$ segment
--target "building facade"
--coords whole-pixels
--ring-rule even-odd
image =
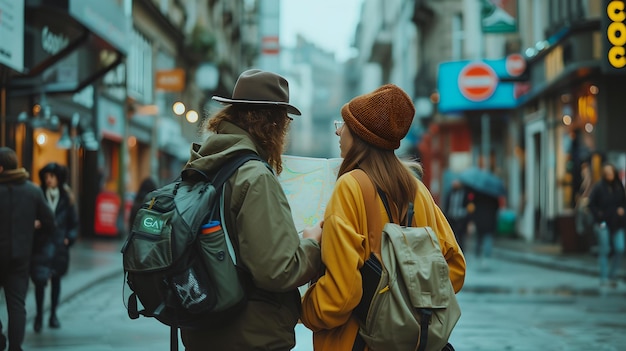
[[[528,240],[560,240],[567,244],[567,250],[586,250],[592,244],[589,232],[579,240],[572,242],[574,208],[581,188],[581,169],[584,164],[590,165],[594,182],[600,178],[600,170],[602,162],[612,162],[617,168],[624,183],[626,143],[620,132],[619,126],[623,125],[620,98],[624,96],[622,51],[623,45],[619,28],[624,26],[624,1],[586,1],[534,1],[524,9],[522,21],[527,33],[521,37],[523,51],[527,58],[530,75],[528,92],[520,98],[517,121],[518,125],[523,126],[524,134],[517,143],[526,166],[520,191],[525,195],[521,213],[520,233]]]
[[[103,76],[123,63],[128,53],[128,44],[126,36],[130,23],[130,1],[113,1],[107,2],[83,1],[48,2],[26,0],[7,3],[10,9],[1,9],[15,11],[13,29],[23,35],[14,35],[10,41],[17,53],[21,52],[22,61],[19,67],[0,65],[0,70],[5,78],[2,82],[5,98],[0,101],[3,112],[2,144],[14,148],[18,155],[21,165],[30,172],[33,181],[38,182],[37,172],[48,162],[56,162],[69,166],[69,183],[78,199],[81,218],[81,230],[93,233],[95,224],[95,205],[102,178],[98,170],[98,164],[104,149],[98,137],[101,126],[98,114],[99,106],[107,110],[108,125],[119,133],[123,118],[123,102],[108,100],[104,102],[98,98],[99,82]]]
[[[232,1],[116,0],[112,1],[74,0],[63,2],[44,2],[32,0],[19,0],[0,4],[0,10],[11,15],[14,38],[24,38],[1,42],[0,47],[5,57],[0,58],[0,89],[1,145],[12,147],[17,151],[21,164],[34,176],[45,163],[55,161],[69,168],[69,182],[76,196],[81,220],[80,236],[119,236],[125,231],[127,209],[142,179],[151,176],[159,185],[176,178],[188,157],[190,143],[204,138],[199,130],[209,96],[220,91],[230,93],[239,72],[256,58],[255,39],[249,35],[254,23],[246,21],[256,9],[256,1]],[[183,108],[174,112],[175,102],[182,102]]]

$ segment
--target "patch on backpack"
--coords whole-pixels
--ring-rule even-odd
[[[137,216],[139,221],[139,231],[148,234],[161,235],[164,227],[171,216],[171,213],[164,214],[151,211],[149,210],[143,209],[138,212]]]

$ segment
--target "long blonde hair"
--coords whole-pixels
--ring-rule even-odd
[[[421,174],[421,165],[414,162],[407,163],[400,160],[395,154],[393,150],[384,150],[373,146],[364,141],[352,132],[353,139],[352,146],[347,152],[338,172],[338,177],[355,169],[361,169],[370,177],[376,188],[381,190],[386,194],[390,204],[392,215],[395,220],[404,222],[407,212],[409,202],[413,202],[417,191],[417,185],[416,176]],[[411,168],[414,169],[417,174],[414,174]]]
[[[208,131],[218,132],[220,123],[223,121],[231,122],[246,131],[252,138],[255,143],[262,149],[261,152],[267,154],[267,161],[277,174],[282,173],[282,160],[281,156],[284,150],[286,138],[290,120],[287,114],[286,108],[274,106],[252,105],[237,104],[228,106],[219,111],[211,118],[207,120],[205,127]]]

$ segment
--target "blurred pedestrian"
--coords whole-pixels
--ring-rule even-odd
[[[617,169],[611,164],[604,164],[602,170],[602,179],[595,184],[589,197],[589,207],[594,219],[594,225],[598,241],[599,251],[599,259],[600,283],[602,287],[609,286],[614,288],[617,287],[617,278],[625,248],[625,240],[624,227],[626,223],[625,208],[626,210],[626,195],[624,187],[618,176]],[[612,251],[612,257],[609,257]]]
[[[497,219],[499,207],[499,201],[497,197],[478,191],[471,189],[469,195],[470,203],[468,207],[470,218],[474,226],[476,235],[475,252],[479,268],[483,269],[487,269],[489,264],[489,260],[492,254],[494,237],[497,227]]]
[[[129,217],[128,225],[129,231],[132,226],[137,213],[141,207],[145,202],[145,198],[147,194],[151,192],[157,188],[157,184],[151,177],[147,177],[142,181],[138,190],[134,198]]]
[[[40,332],[42,327],[45,290],[49,279],[51,283],[50,295],[51,299],[50,312],[48,323],[50,328],[60,328],[60,323],[56,313],[60,295],[61,279],[67,272],[69,264],[69,249],[77,238],[78,221],[75,204],[74,197],[66,183],[67,179],[67,167],[54,162],[46,164],[39,172],[42,190],[49,206],[55,215],[56,230],[49,240],[36,243],[33,252],[33,260],[31,270],[31,279],[35,285],[36,313],[34,324],[34,332]]]
[[[589,196],[593,187],[593,182],[590,165],[586,161],[581,163],[581,181],[580,186],[575,195],[576,199],[575,216],[576,222],[576,230],[579,235],[583,235],[593,223],[593,217],[588,207],[589,203]]]
[[[26,321],[25,301],[29,280],[29,268],[35,236],[35,229],[40,229],[38,235],[48,235],[54,231],[55,227],[54,215],[48,205],[40,188],[28,180],[30,174],[23,168],[18,168],[18,161],[16,153],[8,147],[0,147],[0,287],[4,289],[9,322],[8,330],[9,351],[17,351],[22,350],[21,346],[24,338]],[[0,347],[7,342],[0,329]]]
[[[207,120],[207,131],[214,132],[201,144],[193,144],[190,158],[185,167],[199,169],[211,177],[232,158],[243,153],[256,153],[267,162],[248,162],[239,168],[226,183],[224,189],[224,223],[234,244],[238,266],[241,270],[243,279],[248,285],[248,302],[243,311],[219,328],[209,328],[198,330],[181,330],[182,339],[187,351],[206,350],[291,350],[295,345],[295,329],[301,310],[300,294],[298,288],[314,277],[321,265],[319,244],[321,233],[320,225],[305,230],[301,239],[295,226],[289,204],[276,175],[282,172],[282,155],[291,118],[288,114],[301,115],[300,111],[289,103],[289,89],[287,80],[275,73],[253,69],[241,73],[233,89],[232,98],[213,97],[213,99],[228,105]]]
[[[353,312],[361,300],[363,294],[361,269],[370,254],[367,233],[374,230],[367,228],[367,219],[364,214],[365,204],[360,186],[355,174],[359,169],[366,173],[376,188],[389,199],[392,216],[399,223],[406,223],[409,203],[415,203],[414,226],[430,226],[437,235],[442,252],[449,266],[449,278],[456,293],[463,287],[465,273],[465,260],[446,218],[434,201],[429,191],[415,175],[394,153],[407,133],[415,113],[411,99],[398,86],[387,84],[370,93],[356,97],[341,108],[342,121],[334,122],[343,159],[335,186],[325,212],[323,224],[322,257],[325,273],[308,288],[303,299],[302,322],[314,332],[314,350],[363,350],[360,341],[355,342],[360,324]],[[389,220],[386,211],[381,211],[382,226]],[[383,209],[382,196],[376,196],[378,205]]]
[[[464,251],[467,234],[469,221],[467,207],[470,202],[468,192],[459,180],[456,179],[452,181],[451,188],[445,199],[445,202],[443,211],[454,233],[458,243],[461,249]]]

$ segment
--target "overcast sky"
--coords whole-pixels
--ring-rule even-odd
[[[298,33],[322,48],[336,53],[336,57],[342,61],[350,57],[350,45],[353,40],[355,30],[360,14],[360,7],[363,0],[280,0],[280,41],[282,46],[293,47]]]

